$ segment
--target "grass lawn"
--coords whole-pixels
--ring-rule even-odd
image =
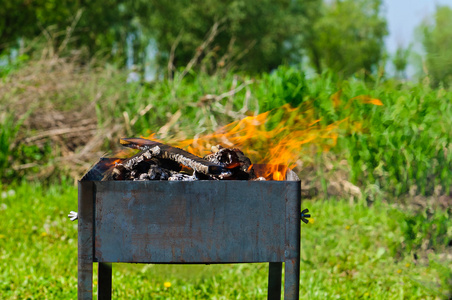
[[[452,273],[452,251],[450,246],[452,222],[445,212],[433,212],[423,215],[400,210],[394,206],[379,202],[369,206],[365,203],[350,204],[348,200],[311,200],[303,202],[302,207],[309,208],[313,216],[312,222],[302,226],[302,252],[300,297],[307,299],[447,299],[451,297]],[[77,269],[77,224],[69,221],[66,216],[70,210],[77,210],[77,188],[72,186],[55,186],[45,189],[38,185],[24,184],[12,189],[4,188],[0,200],[0,299],[76,299]],[[113,264],[113,298],[118,299],[266,299],[267,277],[267,264],[211,265],[147,265]]]

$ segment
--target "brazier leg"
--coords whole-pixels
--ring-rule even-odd
[[[299,283],[300,263],[299,256],[298,258],[291,259],[289,260],[285,260],[285,273],[284,296],[285,300],[299,299]]]
[[[275,263],[270,262],[269,265],[268,286],[268,295],[267,299],[270,300],[280,300],[281,298],[281,290],[282,268],[282,262],[273,262]]]
[[[285,300],[299,299],[299,286],[300,264],[300,233],[301,213],[300,215],[301,207],[301,201],[288,201],[288,199],[301,199],[300,188],[296,188],[291,186],[286,189],[286,200],[285,233],[285,273],[284,296]]]
[[[92,284],[93,270],[93,266],[92,262],[84,262],[79,259],[78,266],[78,299],[81,300],[92,300]]]
[[[112,267],[111,263],[99,263],[98,274],[98,300],[111,300],[112,282]]]
[[[78,209],[79,213],[78,214],[78,300],[92,300],[93,265],[93,182],[79,182]]]

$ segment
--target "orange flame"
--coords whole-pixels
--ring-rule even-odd
[[[314,109],[309,104],[294,108],[287,104],[282,107],[253,116],[246,117],[241,120],[233,122],[221,128],[214,133],[186,140],[174,140],[168,141],[174,146],[179,147],[199,156],[203,156],[209,153],[212,146],[219,144],[226,147],[233,147],[241,149],[255,164],[265,164],[268,166],[258,172],[255,168],[257,175],[272,180],[284,180],[288,168],[292,169],[296,164],[305,146],[314,143],[326,151],[336,144],[339,126],[344,120],[330,124],[326,126],[320,124],[320,119],[316,119]],[[147,138],[156,140],[155,133]]]
[[[277,171],[275,171],[272,175],[272,179],[276,181],[281,181],[285,179],[285,177],[281,172]]]
[[[370,96],[364,95],[360,95],[355,97],[354,97],[349,100],[360,100],[362,103],[375,105],[380,106],[384,105],[383,104],[380,99],[372,98]]]
[[[315,147],[327,151],[336,144],[340,132],[346,130],[360,131],[362,124],[357,122],[351,123],[348,118],[329,124],[322,124],[321,119],[318,118],[312,102],[306,102],[298,107],[294,108],[287,104],[279,108],[253,116],[248,116],[241,120],[235,121],[219,129],[213,133],[185,140],[171,139],[165,141],[173,146],[181,148],[202,157],[210,152],[212,147],[219,144],[225,147],[232,147],[241,149],[252,161],[257,175],[262,176],[269,180],[285,180],[287,170],[293,168],[303,153]],[[366,104],[383,105],[381,101],[365,95],[360,95],[348,100],[348,104],[354,99]],[[332,96],[335,109],[340,105],[341,90]],[[165,142],[158,139],[155,133],[145,138]]]
[[[128,148],[124,148],[126,149],[122,149],[115,151],[109,155],[106,156],[109,157],[114,158],[114,160],[106,161],[104,163],[105,167],[112,167],[119,163],[122,163],[124,160],[125,159],[132,156],[136,153],[137,153],[137,150]]]

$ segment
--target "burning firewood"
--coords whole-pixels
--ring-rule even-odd
[[[217,164],[229,170],[233,174],[226,179],[246,180],[253,179],[255,178],[254,171],[250,160],[242,151],[236,148],[225,148],[220,145],[216,145],[218,146],[212,147],[212,152],[214,152],[204,156],[204,159]]]
[[[105,172],[102,180],[158,180],[181,181],[204,180],[252,180],[256,178],[250,159],[239,149],[231,148],[225,148],[219,145],[212,148],[212,153],[207,155],[203,158],[199,157],[181,149],[153,141],[137,138],[129,138],[125,139],[121,139],[121,144],[127,147],[142,150],[128,159],[119,159]],[[192,171],[182,170],[182,165],[191,169]]]
[[[172,160],[190,168],[197,172],[207,175],[219,175],[225,171],[223,167],[203,159],[188,152],[181,149],[157,142],[139,138],[124,138],[120,140],[122,145],[132,148],[147,151],[153,156],[159,158]]]
[[[165,159],[160,159],[153,157],[152,153],[148,150],[144,150],[131,157],[123,160],[120,162],[115,162],[114,166],[105,172],[103,180],[105,181],[110,180],[166,180],[174,174],[181,170],[180,164],[171,160]]]

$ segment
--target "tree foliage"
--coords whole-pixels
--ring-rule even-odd
[[[428,72],[434,86],[437,86],[441,83],[445,85],[450,85],[452,81],[452,9],[447,6],[438,6],[433,19],[433,23],[429,24],[426,21],[422,26],[422,42],[426,54],[425,61]]]
[[[321,1],[317,0],[304,1],[298,0],[293,1],[287,0],[245,0],[223,1],[218,0],[196,1],[181,0],[173,1],[170,6],[167,0],[153,0],[141,2],[142,8],[137,10],[142,27],[154,31],[158,46],[163,56],[163,60],[168,59],[169,49],[179,40],[175,53],[176,64],[181,65],[185,64],[192,58],[198,47],[202,44],[213,24],[219,21],[220,27],[211,48],[210,58],[214,64],[224,65],[233,60],[239,69],[250,71],[268,71],[274,69],[288,57],[298,52],[297,38],[303,34],[303,24],[309,23],[307,12],[314,6],[318,6]]]
[[[382,0],[336,0],[331,2],[325,2],[321,11],[322,15],[314,25],[314,34],[306,42],[305,46],[307,54],[313,67],[320,73],[327,68],[340,73],[346,76],[354,73],[362,69],[370,72],[375,67],[382,58],[384,46],[383,38],[387,35],[386,19],[381,15]]]
[[[298,58],[300,42],[305,32],[309,32],[309,28],[316,14],[310,13],[320,7],[321,0],[266,0],[262,1],[246,0],[222,1],[218,0],[197,1],[179,0],[170,2],[165,0],[138,1],[110,0],[99,1],[43,0],[28,1],[4,0],[4,4],[0,8],[0,44],[4,48],[15,44],[19,38],[33,38],[52,26],[63,33],[55,38],[55,45],[64,40],[64,34],[77,20],[72,44],[74,48],[86,48],[91,55],[101,52],[115,55],[125,62],[127,42],[127,38],[133,43],[134,62],[143,65],[146,47],[152,39],[156,42],[158,50],[158,58],[162,66],[166,65],[170,59],[172,46],[174,48],[173,63],[179,67],[188,63],[205,40],[215,22],[220,25],[212,42],[199,58],[208,60],[212,67],[234,65],[239,69],[249,71],[268,71],[293,58]],[[82,12],[81,17],[75,21],[78,12]]]
[[[408,60],[411,52],[411,45],[406,48],[403,48],[405,47],[399,45],[393,57],[392,58],[392,62],[396,72],[396,76],[400,78],[406,78],[406,74],[405,72],[408,64]]]
[[[55,46],[60,44],[67,36],[68,31],[71,31],[71,44],[75,49],[86,48],[92,56],[99,51],[111,50],[114,46],[118,51],[118,57],[124,52],[125,36],[131,29],[133,15],[125,6],[127,1],[121,0],[102,1],[70,0],[3,0],[0,6],[0,52],[16,44],[19,38],[28,39],[34,38],[42,33],[49,35],[49,30],[53,29],[56,34],[52,34],[52,41]]]
[[[99,53],[105,54],[125,65],[127,57],[133,56],[133,62],[142,67],[146,64],[147,46],[154,42],[157,51],[157,58],[162,68],[170,70],[187,65],[195,56],[195,62],[202,61],[206,70],[227,69],[234,68],[249,72],[271,71],[283,63],[301,62],[306,55],[318,73],[328,68],[347,76],[362,69],[370,71],[380,62],[383,50],[383,38],[387,33],[385,20],[380,13],[383,0],[235,0],[227,1],[215,0],[195,1],[181,0],[139,0],[133,1],[113,0],[88,1],[84,0],[4,0],[0,10],[0,48],[16,43],[19,38],[33,38],[52,27],[61,33],[52,36],[54,45],[60,45],[70,31],[72,48],[85,49],[90,57]]]
[[[36,34],[36,26],[31,25],[36,22],[35,10],[38,5],[39,7],[38,1],[32,1],[30,2],[26,1],[4,0],[0,6],[0,53],[13,41],[21,37],[28,36],[32,36]]]

